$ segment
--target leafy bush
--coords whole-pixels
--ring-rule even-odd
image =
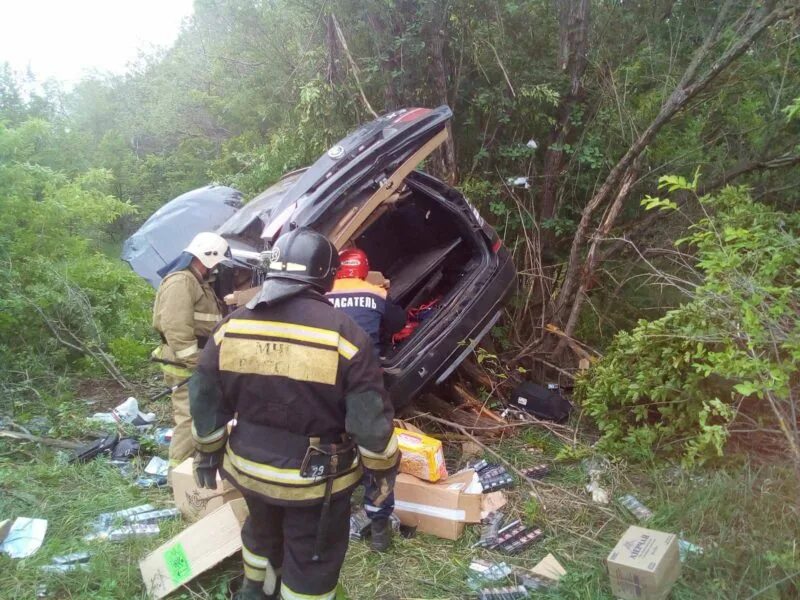
[[[115,369],[114,362],[106,353],[108,349],[119,351],[124,365],[132,369],[142,364],[146,357],[151,291],[127,266],[102,254],[100,244],[108,239],[108,227],[122,216],[134,213],[134,207],[108,194],[113,179],[108,171],[94,170],[71,176],[39,164],[41,150],[51,143],[51,125],[45,121],[31,120],[12,129],[0,125],[0,276],[4,282],[0,298],[0,358],[4,367],[0,380],[11,382],[19,380],[21,374],[28,378],[83,370]]]
[[[689,237],[676,243],[694,251],[696,265],[688,277],[662,274],[665,282],[681,288],[688,300],[656,321],[641,320],[633,330],[619,333],[603,358],[578,385],[578,397],[601,430],[600,448],[608,452],[642,458],[660,450],[680,453],[685,464],[697,463],[722,454],[732,422],[741,416],[742,401],[746,396],[756,406],[759,421],[769,417],[768,428],[781,433],[798,465],[800,461],[796,415],[800,349],[800,214],[776,212],[764,204],[753,202],[744,188],[727,188],[714,197],[700,198],[707,215],[691,228]],[[650,207],[672,210],[674,205],[647,198]],[[662,183],[675,189],[675,177]],[[684,181],[678,187],[693,187]]]

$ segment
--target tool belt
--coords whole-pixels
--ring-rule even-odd
[[[310,437],[274,427],[251,422],[240,417],[229,438],[230,449],[236,455],[244,459],[276,468],[297,470],[301,477],[309,479],[308,484],[336,476],[353,469],[353,463],[357,460],[358,451],[355,444],[346,433],[328,434]]]
[[[309,445],[300,467],[300,475],[305,478],[320,479],[327,479],[335,477],[344,471],[350,469],[357,455],[356,445],[347,435],[337,443],[326,443],[318,442],[313,438],[309,441]]]

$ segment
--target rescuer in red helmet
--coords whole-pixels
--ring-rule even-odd
[[[376,356],[380,355],[381,336],[390,337],[405,325],[406,318],[405,311],[400,307],[387,299],[387,290],[383,287],[368,282],[367,277],[370,269],[368,258],[364,251],[354,248],[341,251],[339,255],[340,265],[333,288],[327,295],[330,302],[349,316],[368,334],[373,343]],[[371,471],[365,468],[363,480],[365,491],[365,510],[371,521],[371,547],[378,551],[384,551],[389,548],[391,541],[391,526],[389,520],[394,508],[393,484],[396,470],[388,477],[384,474],[384,481],[391,478],[391,485],[382,484]]]

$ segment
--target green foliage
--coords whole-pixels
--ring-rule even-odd
[[[641,320],[633,330],[619,333],[601,361],[579,382],[579,398],[602,432],[600,447],[607,452],[643,459],[660,450],[680,454],[687,465],[721,455],[742,395],[756,400],[759,417],[769,420],[775,428],[792,433],[787,415],[794,414],[800,350],[800,322],[797,318],[800,295],[800,214],[780,213],[752,201],[743,188],[727,188],[715,196],[701,199],[707,216],[694,225],[682,243],[694,252],[700,283],[686,291],[687,299],[681,306],[652,321]]]
[[[108,226],[122,217],[135,213],[134,207],[111,196],[112,175],[107,171],[95,169],[71,176],[36,163],[52,140],[52,125],[42,120],[28,120],[13,129],[0,125],[0,275],[4,282],[0,300],[0,356],[4,365],[3,380],[16,378],[15,373],[56,373],[64,370],[87,369],[97,370],[98,364],[86,362],[85,354],[75,349],[83,347],[103,351],[110,342],[127,368],[141,367],[146,338],[150,291],[144,283],[119,261],[112,261],[100,252],[99,247],[108,237]],[[61,343],[55,338],[54,331],[59,333]]]

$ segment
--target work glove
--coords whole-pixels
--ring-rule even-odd
[[[194,479],[199,488],[216,489],[217,485],[217,475],[221,460],[221,453],[210,453],[196,452],[194,456],[193,467]]]

